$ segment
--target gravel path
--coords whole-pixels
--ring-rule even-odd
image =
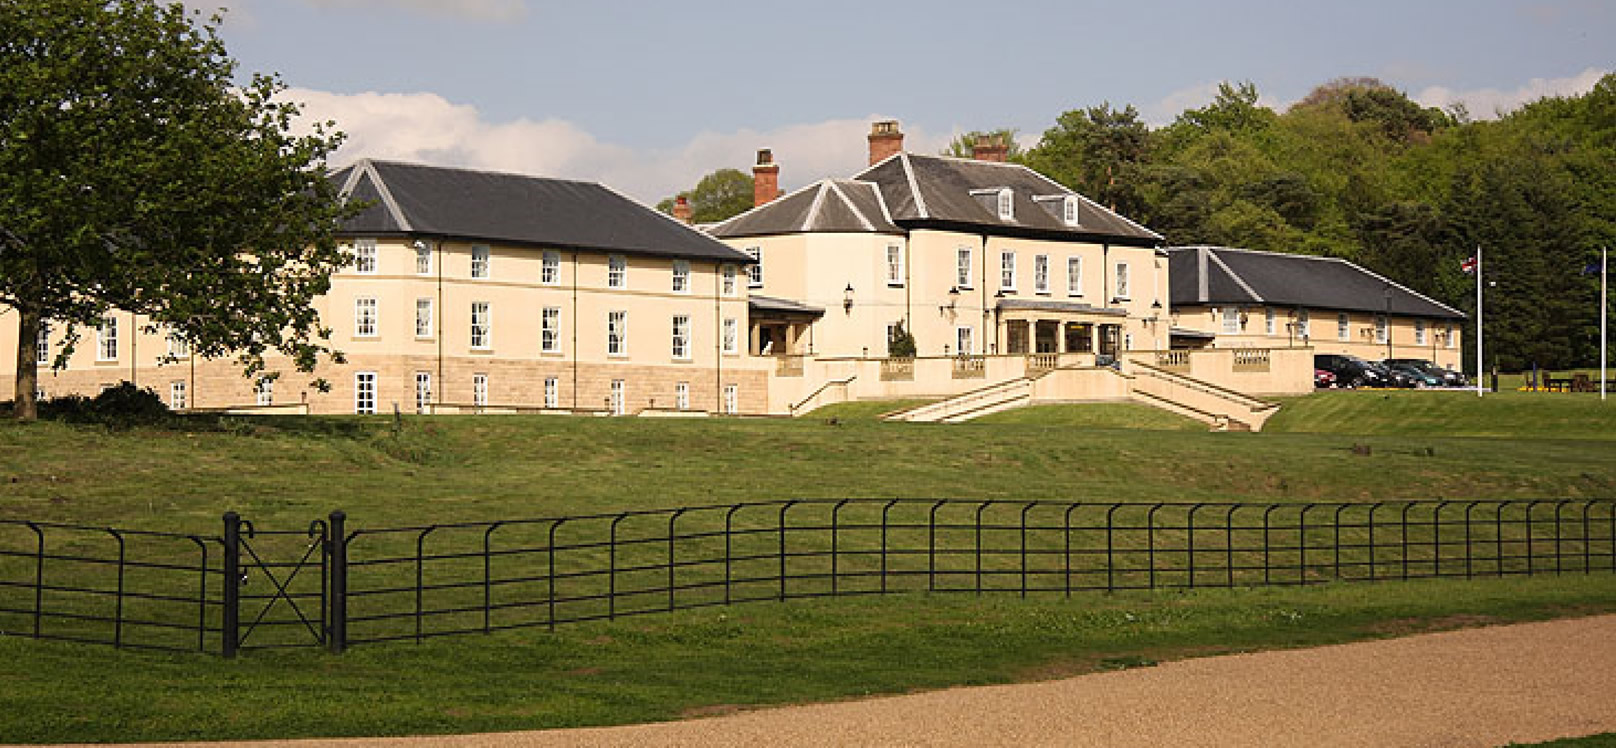
[[[1039,683],[957,689],[846,702],[765,709],[673,723],[515,733],[415,738],[324,740],[237,744],[243,746],[293,745],[302,748],[365,748],[609,746],[1110,746],[1499,746],[1512,742],[1534,742],[1615,730],[1616,620],[1613,615],[1437,633],[1318,648],[1205,658]]]

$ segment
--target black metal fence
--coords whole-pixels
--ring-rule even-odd
[[[762,600],[912,592],[1072,595],[1075,591],[1279,585],[1428,578],[1588,573],[1615,569],[1615,504],[1612,500],[1442,501],[1294,504],[1081,502],[845,499],[760,502],[579,516],[346,531],[341,511],[300,531],[261,531],[229,512],[219,537],[126,531],[35,522],[0,521],[0,633],[150,648],[199,650],[231,656],[241,649],[324,646],[335,652],[355,644],[519,629]]]

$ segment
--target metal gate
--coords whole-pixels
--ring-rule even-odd
[[[331,586],[332,532],[326,520],[313,520],[304,531],[262,531],[232,511],[224,514],[224,544],[221,649],[224,656],[233,657],[240,650],[327,646],[331,632]]]

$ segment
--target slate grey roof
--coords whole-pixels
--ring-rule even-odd
[[[1385,288],[1394,292],[1388,307],[1395,315],[1456,320],[1467,319],[1467,315],[1343,259],[1219,247],[1195,246],[1168,249],[1171,305],[1257,304],[1371,312],[1386,311]]]
[[[921,223],[967,225],[997,233],[1030,233],[1067,235],[1084,239],[1153,246],[1162,241],[1161,236],[1123,217],[1027,167],[1015,164],[900,153],[872,166],[854,176],[855,180],[875,182],[896,224]],[[996,213],[993,191],[1009,187],[1013,196],[1013,220],[1004,222]],[[1062,221],[1062,198],[1071,195],[1078,199],[1078,226],[1071,226]]]
[[[820,317],[825,313],[823,309],[788,300],[754,294],[750,294],[748,302],[751,312],[766,312],[793,315],[806,315]]]
[[[752,262],[747,256],[671,218],[602,185],[592,183],[367,159],[330,174],[344,196],[373,203],[339,230],[344,235],[425,236],[743,263]]]
[[[903,230],[892,222],[875,185],[869,182],[825,179],[705,229],[713,236],[727,238],[795,233],[863,233],[904,234]]]

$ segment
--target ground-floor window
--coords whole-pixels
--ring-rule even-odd
[[[738,386],[734,384],[729,384],[724,386],[723,391],[723,412],[727,414],[736,414],[738,411]]]
[[[609,410],[612,415],[623,415],[625,411],[625,399],[626,395],[625,384],[625,380],[619,379],[610,381]]]
[[[559,400],[558,393],[558,379],[555,377],[547,377],[544,381],[543,391],[544,405],[547,408],[557,408]]]
[[[415,389],[416,411],[420,413],[427,413],[432,399],[432,381],[431,374],[427,372],[416,372],[415,377]]]
[[[1093,325],[1089,323],[1075,323],[1071,322],[1065,324],[1065,350],[1071,353],[1090,353],[1093,348]]]
[[[488,378],[486,374],[473,374],[473,405],[480,407],[488,405]]]
[[[959,355],[971,355],[975,353],[974,336],[974,329],[969,326],[960,326],[956,328],[957,351]]]
[[[675,391],[676,408],[680,410],[685,410],[690,407],[689,392],[689,382],[676,382]]]
[[[268,406],[273,405],[274,399],[273,388],[274,380],[269,377],[262,377],[257,380],[256,391],[256,404],[259,406]]]
[[[355,414],[376,414],[376,402],[377,374],[373,372],[356,372],[355,377]]]
[[[177,410],[187,408],[187,383],[183,380],[176,380],[170,383],[170,408]]]

